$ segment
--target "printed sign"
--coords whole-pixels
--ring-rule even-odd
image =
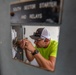
[[[11,19],[11,23],[20,23],[24,24],[29,23],[57,23],[55,24],[61,23],[61,17],[62,3],[63,0],[48,0],[44,1],[46,0],[42,0],[40,1],[34,1],[24,2],[13,4],[11,4],[11,5],[10,9],[11,7],[10,11]]]

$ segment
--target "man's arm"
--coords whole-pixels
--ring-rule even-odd
[[[42,56],[39,52],[38,54],[35,54],[34,56],[37,61],[42,68],[52,71],[56,70],[55,69],[56,57],[50,56],[49,60],[48,60],[43,57]]]
[[[31,51],[25,50],[25,52],[27,59],[31,62],[34,58],[34,56],[29,52]]]

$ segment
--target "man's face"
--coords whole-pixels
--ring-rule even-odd
[[[45,46],[45,44],[44,39],[36,39],[34,42],[38,48],[46,47]]]

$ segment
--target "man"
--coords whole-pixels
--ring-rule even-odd
[[[36,32],[32,35],[30,37],[35,40],[34,42],[36,46],[34,47],[31,42],[27,39],[25,39],[21,40],[20,45],[20,47],[24,49],[28,60],[31,61],[35,58],[39,65],[39,66],[48,70],[53,71],[55,70],[56,56],[57,52],[58,42],[57,42],[53,40],[51,40],[51,36],[49,31],[45,28],[38,28]]]

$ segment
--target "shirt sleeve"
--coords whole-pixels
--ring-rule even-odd
[[[56,57],[57,55],[58,46],[58,42],[55,42],[52,46],[52,50],[50,54],[50,56],[52,56]]]

